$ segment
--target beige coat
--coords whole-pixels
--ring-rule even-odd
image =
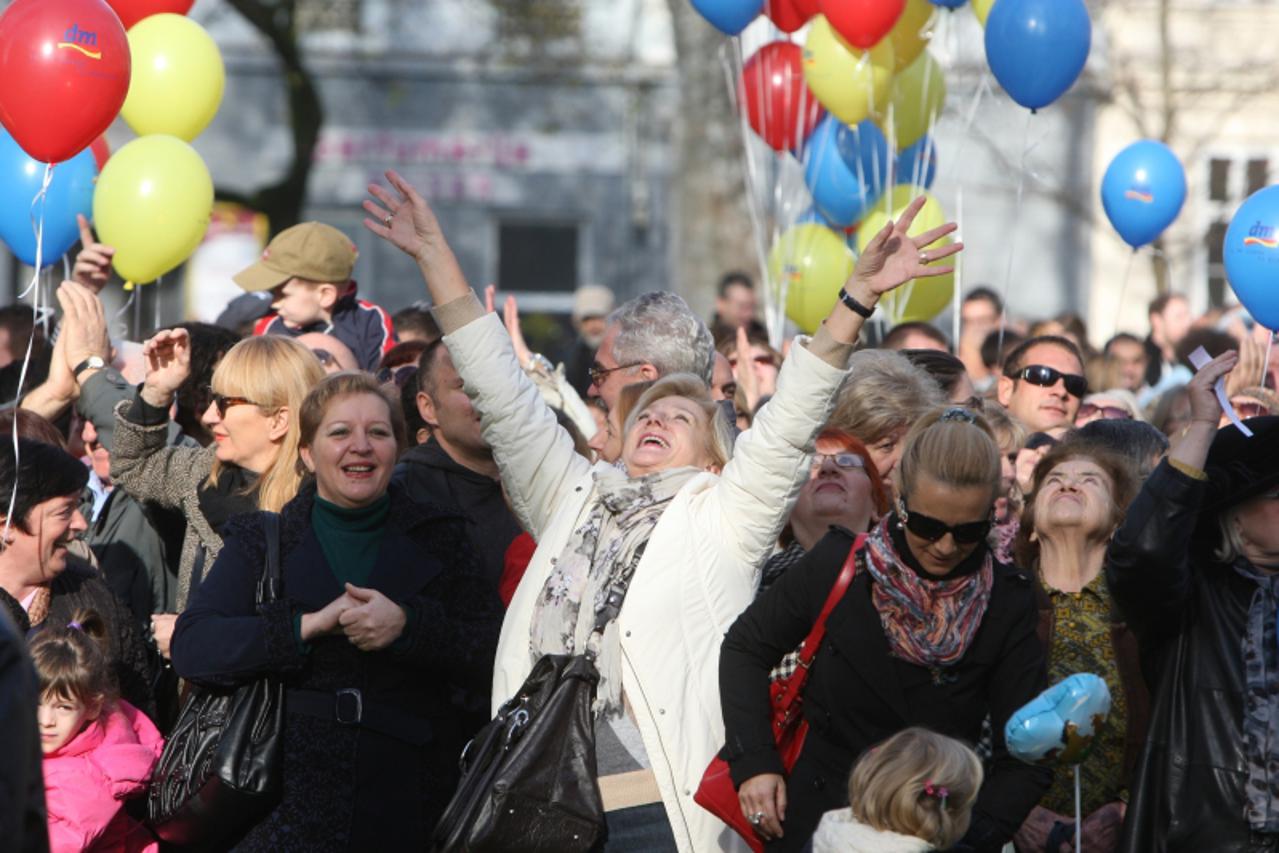
[[[706,767],[724,741],[717,672],[720,645],[727,629],[754,596],[763,562],[770,551],[809,472],[808,459],[813,440],[826,421],[846,371],[832,366],[798,344],[782,367],[776,394],[737,442],[733,458],[720,476],[708,473],[694,477],[679,491],[655,528],[618,617],[623,655],[622,686],[637,722],[680,851],[745,850],[745,844],[721,822],[694,802],[693,796]],[[494,450],[514,511],[539,545],[506,614],[496,659],[492,699],[495,708],[515,693],[531,670],[530,631],[535,599],[593,497],[592,465],[574,452],[572,443],[516,362],[509,339],[496,315],[488,315],[452,331],[444,338],[467,392],[482,417],[483,435]]]

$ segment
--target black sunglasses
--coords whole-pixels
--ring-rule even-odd
[[[1076,374],[1066,374],[1046,365],[1031,365],[1023,368],[1015,374],[1013,378],[1020,378],[1032,384],[1043,387],[1052,387],[1061,379],[1064,383],[1064,387],[1068,394],[1077,398],[1081,398],[1087,394],[1088,387],[1086,377]]]
[[[948,525],[941,521],[909,510],[903,502],[900,514],[905,527],[913,534],[929,542],[934,542],[943,538],[947,533],[951,534],[957,544],[966,545],[977,543],[985,539],[993,525],[990,518],[979,521],[968,522],[955,525]]]
[[[206,386],[205,397],[217,410],[219,418],[225,418],[228,408],[239,405],[253,405],[262,408],[261,404],[242,396],[224,395],[216,393],[211,386]]]

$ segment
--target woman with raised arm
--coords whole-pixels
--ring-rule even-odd
[[[393,172],[386,173],[395,192],[371,185],[365,227],[416,259],[427,283],[450,353],[481,418],[484,437],[494,450],[513,509],[539,546],[506,615],[495,665],[493,703],[499,707],[519,687],[543,653],[581,653],[593,626],[597,602],[615,581],[634,570],[623,606],[596,649],[601,678],[596,705],[597,765],[608,825],[608,851],[647,850],[711,851],[741,845],[728,828],[692,801],[702,774],[724,738],[714,663],[723,633],[752,599],[761,569],[809,472],[807,458],[846,373],[845,364],[861,326],[883,294],[913,278],[946,271],[924,264],[960,252],[961,244],[923,249],[955,229],[952,223],[912,239],[906,233],[924,201],[919,199],[872,240],[831,313],[813,339],[795,345],[780,374],[777,393],[737,442],[729,462],[723,423],[702,379],[686,375],[663,376],[643,395],[624,425],[623,470],[582,459],[518,364],[499,318],[486,314],[471,291],[431,209],[413,187]]]

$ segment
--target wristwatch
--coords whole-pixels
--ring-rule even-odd
[[[106,364],[105,360],[101,357],[97,355],[91,355],[76,366],[73,371],[74,376],[78,379],[84,371],[92,369],[96,370],[104,368]]]

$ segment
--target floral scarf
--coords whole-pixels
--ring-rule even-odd
[[[971,644],[989,603],[993,582],[993,559],[988,550],[978,571],[957,578],[928,580],[916,573],[896,550],[888,525],[898,517],[894,513],[883,518],[868,537],[864,551],[866,567],[874,580],[872,598],[894,657],[932,670],[935,682],[941,680],[943,670],[961,660]]]
[[[600,634],[594,631],[597,612],[602,608],[610,587],[618,581],[628,581],[656,524],[680,488],[702,471],[686,466],[633,479],[620,471],[598,467],[594,472],[595,496],[585,509],[585,520],[571,535],[559,557],[551,559],[553,568],[536,602],[531,628],[531,651],[534,662],[545,654],[591,654],[601,676],[593,711],[611,716],[621,712],[620,647],[615,619]]]
[[[1279,576],[1262,574],[1242,559],[1233,564],[1235,571],[1257,585],[1250,604],[1246,631],[1242,639],[1245,679],[1243,735],[1248,774],[1245,786],[1245,814],[1252,829],[1260,833],[1279,833],[1279,692],[1279,660],[1275,652],[1277,640],[1276,609],[1279,605]]]

